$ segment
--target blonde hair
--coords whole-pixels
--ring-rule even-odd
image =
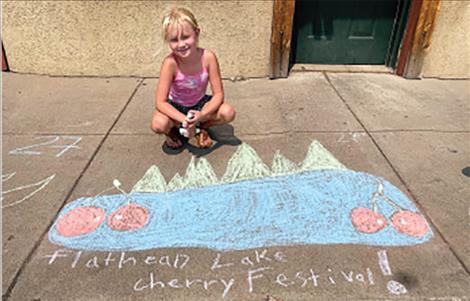
[[[163,37],[166,42],[168,39],[168,32],[170,25],[171,27],[175,26],[181,26],[185,22],[189,23],[196,32],[199,29],[198,24],[192,12],[185,8],[179,7],[171,9],[171,10],[163,19]]]

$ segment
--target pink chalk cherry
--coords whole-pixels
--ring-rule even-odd
[[[98,207],[92,206],[85,206],[73,209],[66,214],[57,222],[56,227],[59,234],[66,237],[72,237],[87,234],[92,232],[100,226],[104,219],[106,213],[104,209]]]
[[[406,210],[401,210],[396,212],[392,215],[391,220],[393,227],[399,232],[415,237],[421,237],[425,235],[429,230],[429,226],[424,218],[419,214]]]
[[[110,228],[117,231],[124,231],[137,230],[145,226],[148,221],[149,216],[148,211],[146,208],[136,204],[129,204],[123,206],[119,208],[108,217],[107,222]]]
[[[366,233],[375,233],[383,229],[387,224],[387,220],[383,215],[368,208],[356,208],[351,211],[351,219],[354,226],[358,231]]]

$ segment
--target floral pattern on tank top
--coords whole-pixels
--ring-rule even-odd
[[[208,82],[208,73],[203,63],[204,48],[202,49],[201,58],[201,63],[202,67],[201,71],[193,75],[189,75],[185,74],[177,67],[177,73],[175,77],[171,86],[170,95],[170,99],[174,102],[184,106],[189,107],[197,104],[200,99],[204,96],[207,88]]]

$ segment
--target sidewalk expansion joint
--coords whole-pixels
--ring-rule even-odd
[[[470,130],[449,130],[429,129],[381,129],[379,130],[370,130],[367,132],[372,133],[383,133],[404,132],[417,133],[421,132],[440,133],[447,133],[451,134],[458,133],[467,134],[465,133],[470,133]]]
[[[433,133],[462,134],[470,134],[470,130],[450,130],[428,129],[389,129],[367,130],[369,131],[361,130],[319,130],[313,129],[311,130],[300,130],[284,131],[274,132],[252,133],[237,133],[240,135],[252,136],[253,135],[262,135],[271,134],[275,135],[282,134],[298,134],[321,133],[391,133],[397,133],[401,132],[418,133],[422,132]],[[102,136],[108,134],[104,132],[100,133],[85,133],[75,132],[71,133],[67,132],[40,132],[28,133],[8,132],[4,132],[1,136],[72,136],[76,135],[83,136]],[[133,133],[118,132],[108,133],[112,136],[153,136],[156,134],[149,130],[148,133],[137,132]]]
[[[442,232],[432,218],[428,215],[419,201],[398,171],[393,165],[389,158],[385,154],[371,133],[353,110],[346,100],[339,92],[333,84],[325,71],[322,73],[335,92],[356,120],[359,123],[383,157],[386,161],[399,180],[404,186],[409,194],[415,202],[417,206],[425,217],[429,220],[438,234],[442,239],[456,259],[460,264],[469,277],[470,275],[470,271],[446,238],[445,237]]]
[[[142,78],[136,86],[134,90],[131,94],[129,98],[120,112],[95,150],[82,171],[73,184],[71,188],[64,199],[64,200],[44,232],[41,234],[31,250],[15,275],[12,281],[8,287],[6,291],[2,296],[2,300],[7,301],[10,297],[13,290],[17,283],[20,276],[35,254],[41,243],[45,238],[49,230],[66,204],[68,199],[70,198],[73,192],[83,176],[88,169],[112,130],[115,126],[125,110],[142,84],[144,80]]]
[[[376,134],[385,133],[399,133],[403,132],[412,133],[418,133],[422,132],[455,134],[470,134],[470,130],[468,131],[445,130],[425,129],[391,129],[369,130],[370,131],[352,129],[350,130],[319,130],[314,129],[310,130],[292,130],[284,131],[264,132],[260,133],[250,132],[237,132],[237,136],[257,136],[276,135],[299,134],[327,133],[349,134],[358,133],[372,133]],[[147,133],[138,132],[134,133],[116,132],[110,133],[110,136],[153,136],[156,134],[150,131]],[[98,135],[96,134],[88,134],[91,135]]]
[[[8,72],[4,72],[4,73],[8,73],[20,75],[33,76],[40,76],[52,78],[68,78],[75,79],[73,78],[82,79],[130,79],[143,80],[147,78],[153,78],[151,77],[145,77],[137,75],[111,75],[107,76],[103,75],[80,75],[78,74],[74,75],[52,74],[37,72],[21,72],[13,70],[8,70]],[[159,77],[154,77],[157,78]]]

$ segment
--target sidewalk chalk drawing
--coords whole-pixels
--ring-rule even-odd
[[[6,190],[2,190],[1,195],[1,199],[2,204],[1,208],[3,209],[15,206],[20,204],[30,199],[37,193],[43,189],[54,179],[56,175],[52,173],[52,175],[41,180],[35,183],[25,185]],[[8,181],[16,175],[16,172],[13,173],[2,175],[2,183]],[[21,193],[27,194],[21,198],[17,196],[21,194]],[[7,195],[14,195],[14,197],[7,198]],[[16,195],[16,199],[14,198]]]
[[[382,246],[404,246],[422,243],[434,236],[428,223],[411,201],[392,184],[381,178],[366,173],[349,170],[335,158],[318,141],[313,141],[303,162],[295,164],[277,151],[270,168],[263,162],[254,149],[245,143],[241,144],[229,161],[224,175],[219,180],[206,158],[191,159],[184,176],[176,174],[167,184],[158,167],[152,166],[135,185],[130,193],[123,191],[118,180],[113,181],[114,188],[122,193],[81,198],[65,206],[49,231],[49,241],[72,249],[104,251],[131,251],[157,248],[198,247],[222,251],[239,250],[275,246],[323,244],[358,244]]]
[[[81,149],[78,145],[82,138],[78,136],[41,136],[33,138],[36,140],[46,140],[42,142],[14,149],[9,152],[10,155],[41,155],[47,153],[47,149],[63,149],[54,156],[56,157],[60,157],[66,152],[71,149]],[[65,140],[73,140],[73,144],[54,144],[60,140],[60,139]],[[42,149],[46,149],[46,151],[40,150]]]

